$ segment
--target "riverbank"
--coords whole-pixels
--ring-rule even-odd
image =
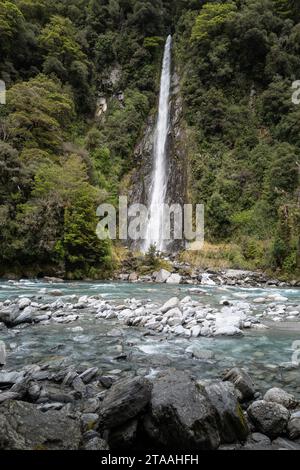
[[[168,449],[180,439],[185,443],[185,449],[220,448],[289,448],[297,446],[297,436],[291,443],[290,427],[299,425],[297,412],[300,395],[299,365],[293,361],[293,344],[299,340],[300,295],[300,289],[293,288],[202,285],[128,282],[65,283],[47,279],[47,282],[29,281],[0,283],[0,343],[0,361],[3,365],[0,371],[0,400],[3,419],[0,428],[0,447],[5,448],[112,448],[137,449],[144,442],[150,443],[150,449]],[[278,409],[265,404],[267,390],[276,387],[293,396],[293,407],[280,411],[279,432],[277,426]],[[250,398],[242,399],[236,385],[233,389],[230,379],[223,381],[229,370],[243,368],[243,377],[252,377],[254,394]],[[206,430],[205,436],[197,431],[191,441],[187,438],[189,425],[198,430],[197,422]],[[275,431],[265,430],[263,416],[275,421]],[[25,424],[26,436],[17,434],[18,419]],[[192,416],[186,404],[193,400],[195,412]],[[166,421],[170,409],[176,409],[170,422]],[[132,410],[130,417],[121,415],[124,408]],[[176,427],[171,441],[166,440],[175,423]],[[230,407],[226,410],[218,408],[220,402]],[[259,410],[250,411],[254,400]],[[153,413],[156,403],[162,414]],[[231,436],[231,442],[224,440],[224,433]],[[54,443],[51,436],[57,433],[58,438]],[[57,423],[64,432],[56,431]],[[245,420],[248,431],[242,428]],[[46,434],[40,430],[46,426]],[[8,427],[14,430],[7,434]],[[123,416],[120,423],[117,416]]]

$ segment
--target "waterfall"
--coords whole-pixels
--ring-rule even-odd
[[[154,137],[154,147],[153,158],[154,162],[151,185],[149,193],[150,195],[150,203],[148,207],[149,215],[146,230],[143,251],[146,252],[154,243],[159,251],[163,251],[166,246],[164,238],[164,204],[166,200],[168,179],[167,162],[167,155],[166,148],[170,117],[170,96],[171,74],[171,55],[172,37],[168,36],[165,46],[162,69],[160,87],[159,108]]]

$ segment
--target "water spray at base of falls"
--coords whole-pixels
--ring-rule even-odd
[[[170,99],[171,77],[171,57],[172,37],[168,36],[165,46],[161,78],[158,117],[155,132],[154,152],[153,154],[154,166],[151,185],[149,193],[150,195],[149,202],[149,218],[147,224],[144,242],[142,247],[142,251],[147,252],[151,245],[155,245],[158,251],[164,251],[166,248],[166,241],[164,238],[164,204],[166,200],[168,180],[167,157],[167,141],[170,119]]]

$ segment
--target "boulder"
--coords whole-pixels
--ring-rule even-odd
[[[103,401],[100,411],[100,423],[102,428],[109,429],[120,426],[138,416],[141,411],[143,411],[150,401],[151,395],[151,386],[150,382],[142,378],[136,378],[118,382],[109,392],[108,392]]]
[[[233,368],[223,376],[223,381],[230,381],[235,387],[237,391],[239,399],[242,401],[250,400],[254,398],[255,392],[255,387],[253,382],[249,374],[245,370],[237,368]]]
[[[287,428],[290,439],[296,439],[300,438],[300,411],[297,411],[291,415]]]
[[[193,357],[194,357],[200,360],[204,360],[205,361],[214,359],[214,352],[210,350],[206,350],[201,348],[202,347],[195,345],[197,344],[193,344],[187,348],[185,352]]]
[[[260,450],[271,450],[272,443],[271,442],[270,438],[260,433],[252,433],[248,438],[244,446],[243,447],[244,450],[249,450],[253,451]]]
[[[18,302],[19,309],[22,310],[23,310],[27,307],[31,305],[31,300],[28,298],[21,298]]]
[[[49,295],[53,296],[54,297],[58,297],[63,296],[63,292],[61,290],[57,289],[52,289],[54,290],[49,291]]]
[[[162,313],[166,313],[170,310],[174,309],[174,308],[178,307],[179,303],[179,299],[176,297],[169,299],[163,306],[162,306],[160,310]]]
[[[130,449],[135,449],[137,437],[138,427],[138,421],[134,419],[117,428],[110,430],[107,438],[110,449],[118,451],[121,450],[127,451]]]
[[[249,433],[249,428],[234,391],[234,386],[228,382],[216,382],[205,386],[205,390],[213,406],[217,411],[219,419],[219,430],[221,437],[223,443],[233,443],[238,441],[243,442],[246,440]]]
[[[290,415],[289,411],[286,408],[279,404],[270,402],[267,402],[263,400],[260,400],[253,403],[248,409],[248,415],[258,431],[266,435],[272,439],[274,439],[284,433],[286,430]]]
[[[297,401],[296,401],[294,396],[279,388],[273,388],[268,391],[267,392],[264,397],[264,401],[277,403],[283,406],[288,409],[294,409],[297,405]]]
[[[104,440],[97,436],[92,438],[85,443],[83,447],[83,450],[90,451],[104,451],[109,450],[109,448],[108,444]]]
[[[70,418],[67,414],[62,411],[51,411],[44,413],[37,409],[35,405],[28,403],[17,401],[7,401],[0,406],[0,450],[75,450],[79,449],[81,437],[80,424],[78,420]]]
[[[20,398],[20,394],[18,392],[14,392],[8,391],[6,392],[0,392],[0,404],[4,403],[6,401],[11,400],[15,400]]]
[[[24,323],[31,323],[33,320],[33,309],[29,306],[23,310],[21,314],[16,317],[13,323],[15,324],[13,325],[18,325]]]
[[[94,368],[90,368],[85,371],[79,375],[80,378],[84,384],[87,384],[92,381],[91,380],[95,378],[95,377],[98,373],[99,369],[96,367]]]
[[[180,284],[182,280],[182,276],[178,274],[173,274],[169,277],[168,278],[166,282],[168,284]]]
[[[97,428],[99,422],[99,418],[98,414],[94,413],[85,413],[81,415],[81,422],[82,428],[85,432],[86,431],[92,430]]]
[[[15,372],[11,371],[13,372],[0,372],[0,387],[2,386],[13,385],[19,383],[23,380],[24,376],[24,373],[22,372]]]
[[[281,438],[278,438],[272,442],[272,450],[282,450],[299,451],[300,449],[300,444],[289,440],[289,439],[284,438],[280,437]]]
[[[168,372],[160,378],[156,379],[153,385],[151,404],[151,410],[145,420],[144,425],[147,435],[155,445],[164,449],[173,450],[178,448],[187,451],[191,451],[208,450],[217,449],[220,443],[220,436],[218,430],[218,415],[208,398],[205,392],[199,390],[187,373],[173,370]]]
[[[5,345],[3,341],[0,341],[0,367],[5,365],[6,363],[6,349]]]
[[[238,328],[234,326],[225,326],[217,328],[214,334],[215,337],[224,336],[236,336],[240,337],[244,335],[242,331]]]
[[[201,328],[198,324],[197,326],[194,326],[191,331],[192,331],[192,336],[195,338],[199,337],[201,333]]]
[[[171,275],[171,273],[169,271],[162,269],[156,274],[155,278],[155,282],[160,283],[165,283],[167,280]]]

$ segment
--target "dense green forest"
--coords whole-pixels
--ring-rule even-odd
[[[28,267],[34,274],[53,273],[75,278],[103,276],[114,269],[116,261],[112,243],[98,240],[95,234],[97,205],[103,201],[116,202],[120,187],[134,166],[133,154],[135,146],[141,137],[147,118],[156,109],[163,44],[168,33],[174,34],[174,59],[180,74],[187,135],[191,199],[206,204],[206,238],[212,242],[234,243],[241,248],[231,256],[234,265],[249,265],[286,273],[295,277],[300,268],[300,190],[299,186],[300,138],[300,107],[292,103],[292,83],[300,78],[300,9],[297,0],[240,0],[234,1],[170,0],[0,0],[0,77],[7,85],[7,105],[0,105],[0,271],[8,272]],[[103,113],[103,97],[108,110]]]

